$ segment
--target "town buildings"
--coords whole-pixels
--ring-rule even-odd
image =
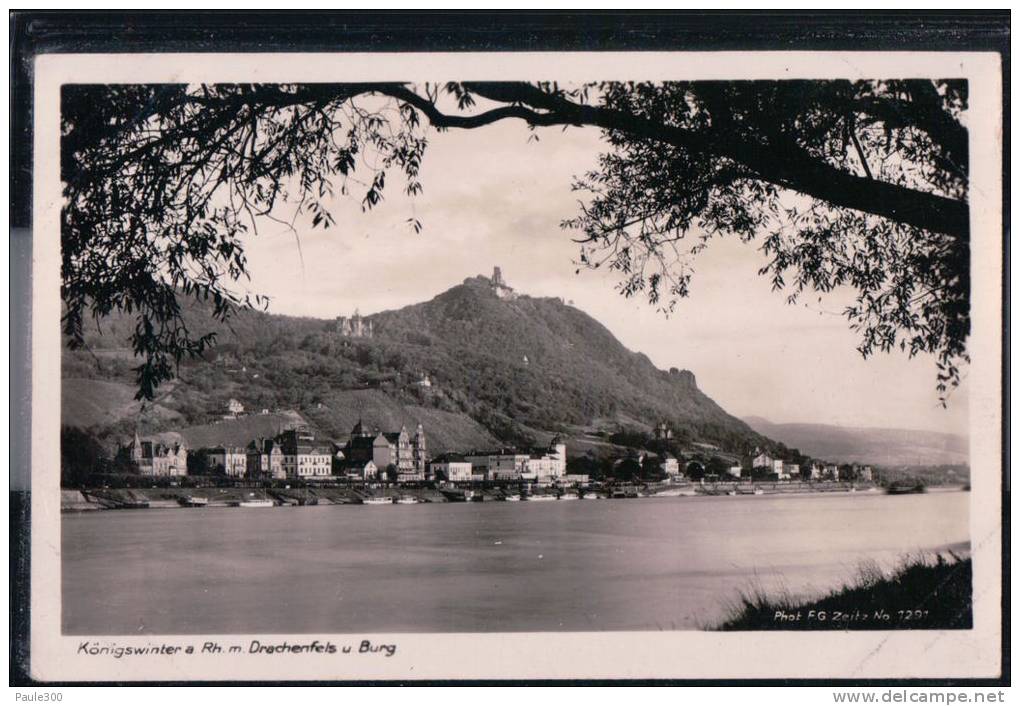
[[[444,480],[450,482],[467,482],[472,480],[473,464],[460,454],[446,453],[432,460],[429,465],[430,477],[437,480]]]
[[[677,458],[670,453],[666,453],[663,457],[660,466],[661,470],[667,477],[672,478],[678,477],[681,475],[679,462]]]
[[[345,462],[342,467],[342,475],[348,479],[366,482],[371,481],[379,480],[379,469],[372,460],[367,461],[351,462]]]
[[[775,459],[766,452],[757,452],[753,457],[751,463],[751,467],[753,471],[759,471],[770,472],[772,471]]]
[[[504,449],[489,451],[476,451],[465,454],[465,460],[472,465],[472,474],[488,481],[511,481],[522,480],[542,482],[554,482],[562,478],[566,473],[566,447],[561,437],[557,436],[553,438],[548,447],[528,450]]]
[[[488,481],[507,481],[520,480],[527,472],[527,466],[532,454],[511,449],[501,449],[492,451],[474,451],[465,455],[465,459],[472,465],[473,473]]]
[[[282,469],[286,478],[322,478],[331,476],[333,471],[333,449],[327,444],[316,440],[313,434],[306,429],[290,429],[282,432],[277,438],[282,454]]]
[[[229,477],[244,478],[247,474],[247,451],[244,447],[230,446],[219,446],[199,450],[204,460],[205,471],[214,474],[223,474]]]
[[[283,454],[280,444],[274,439],[259,438],[251,442],[247,448],[247,476],[254,479],[282,479],[287,477],[283,464]]]
[[[413,439],[404,425],[398,432],[383,433],[377,430],[371,431],[359,420],[352,430],[350,439],[342,451],[346,464],[362,464],[372,461],[380,473],[389,473],[391,466],[398,482],[425,481],[428,459],[427,443],[423,426],[418,423]]]
[[[132,441],[122,452],[128,460],[141,475],[152,476],[182,476],[187,474],[187,447],[182,443],[168,444],[150,440],[141,440],[136,431]]]

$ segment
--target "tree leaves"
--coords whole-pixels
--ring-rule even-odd
[[[764,149],[809,158],[880,181],[966,201],[968,173],[959,158],[966,151],[966,133],[957,117],[966,106],[966,89],[957,82],[903,81],[784,82],[701,82],[604,84],[602,102],[607,107],[689,131],[707,150],[681,149],[617,129],[606,132],[611,149],[601,156],[598,169],[577,179],[575,190],[585,195],[577,216],[562,225],[582,233],[579,264],[593,269],[605,265],[620,274],[619,291],[625,296],[644,295],[650,303],[667,312],[689,293],[691,262],[713,237],[729,233],[745,241],[759,240],[768,262],[760,271],[793,304],[805,289],[825,293],[844,286],[856,290],[857,302],[843,313],[861,338],[858,349],[864,357],[898,348],[913,356],[926,352],[937,356],[937,388],[943,398],[959,381],[960,363],[967,360],[965,344],[969,331],[969,239],[933,231],[808,197],[783,187],[780,167],[767,174],[748,167],[762,160],[733,160],[712,151],[713,144],[761,144]]]
[[[969,244],[967,234],[967,134],[959,119],[968,102],[965,81],[601,82],[566,88],[554,82],[514,83],[242,85],[65,86],[62,95],[61,173],[65,185],[62,229],[64,330],[72,347],[81,347],[83,317],[101,318],[116,310],[138,313],[131,344],[143,361],[138,370],[139,396],[148,399],[185,356],[200,354],[213,340],[186,330],[174,297],[214,297],[216,316],[225,321],[235,308],[261,302],[239,288],[248,278],[243,242],[268,220],[296,232],[296,218],[307,217],[313,228],[336,225],[328,207],[334,197],[356,193],[365,212],[381,204],[389,170],[403,173],[406,195],[421,195],[420,168],[428,144],[426,126],[476,128],[507,119],[523,119],[530,127],[592,125],[603,128],[608,147],[595,170],[578,178],[579,214],[561,225],[579,232],[579,266],[615,270],[623,296],[642,296],[665,313],[690,292],[694,259],[714,237],[729,233],[748,243],[759,238],[769,261],[761,272],[794,303],[802,291],[854,287],[859,297],[844,314],[860,335],[863,356],[899,346],[909,354],[932,353],[938,357],[940,393],[958,383],[969,327]],[[281,220],[277,207],[288,204],[294,218]],[[481,111],[475,97],[502,105]],[[410,228],[420,234],[422,222],[409,217]],[[451,113],[440,106],[451,98],[457,108]]]
[[[159,384],[172,378],[181,359],[202,354],[214,337],[192,333],[183,323],[176,302],[177,295],[214,299],[217,319],[228,320],[235,308],[265,304],[260,297],[236,289],[249,278],[242,239],[257,232],[260,222],[276,221],[295,231],[294,221],[303,214],[314,228],[328,229],[336,224],[328,206],[338,190],[345,195],[362,169],[373,173],[361,203],[366,210],[381,202],[388,168],[403,170],[411,195],[422,192],[417,177],[426,143],[415,109],[402,109],[394,121],[386,104],[367,106],[352,99],[365,91],[363,87],[228,85],[210,86],[127,86],[68,85],[62,92],[62,172],[65,201],[62,217],[64,330],[72,347],[81,347],[83,316],[99,319],[115,311],[137,312],[138,324],[129,341],[141,362],[137,370],[140,398],[151,399]],[[280,220],[275,209],[286,202],[294,219]]]

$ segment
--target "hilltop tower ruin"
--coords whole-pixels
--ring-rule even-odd
[[[517,295],[514,291],[505,281],[500,267],[495,265],[491,279],[492,286],[495,293],[500,299],[509,300],[516,299]]]

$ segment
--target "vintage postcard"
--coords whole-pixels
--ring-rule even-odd
[[[626,52],[620,53],[43,55],[35,61],[31,626],[31,675],[40,680],[852,679],[997,677],[1002,661],[1002,71],[997,53]]]

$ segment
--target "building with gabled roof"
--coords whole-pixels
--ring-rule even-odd
[[[256,479],[285,479],[286,475],[283,465],[283,454],[280,444],[274,439],[261,437],[250,442],[247,448],[247,476]]]
[[[413,439],[404,425],[396,432],[370,431],[360,418],[358,422],[352,429],[350,439],[342,451],[349,463],[365,463],[372,460],[380,474],[387,473],[391,466],[395,469],[397,482],[424,481],[427,475],[427,447],[425,434],[422,424],[418,424]]]
[[[136,431],[132,440],[126,447],[122,447],[121,453],[141,475],[160,477],[167,476],[182,476],[187,475],[187,461],[188,451],[184,442],[164,443],[150,439],[146,440],[141,439]]]
[[[316,440],[313,434],[305,428],[284,430],[276,439],[282,453],[282,469],[286,478],[324,478],[332,475],[334,453],[329,443]]]

